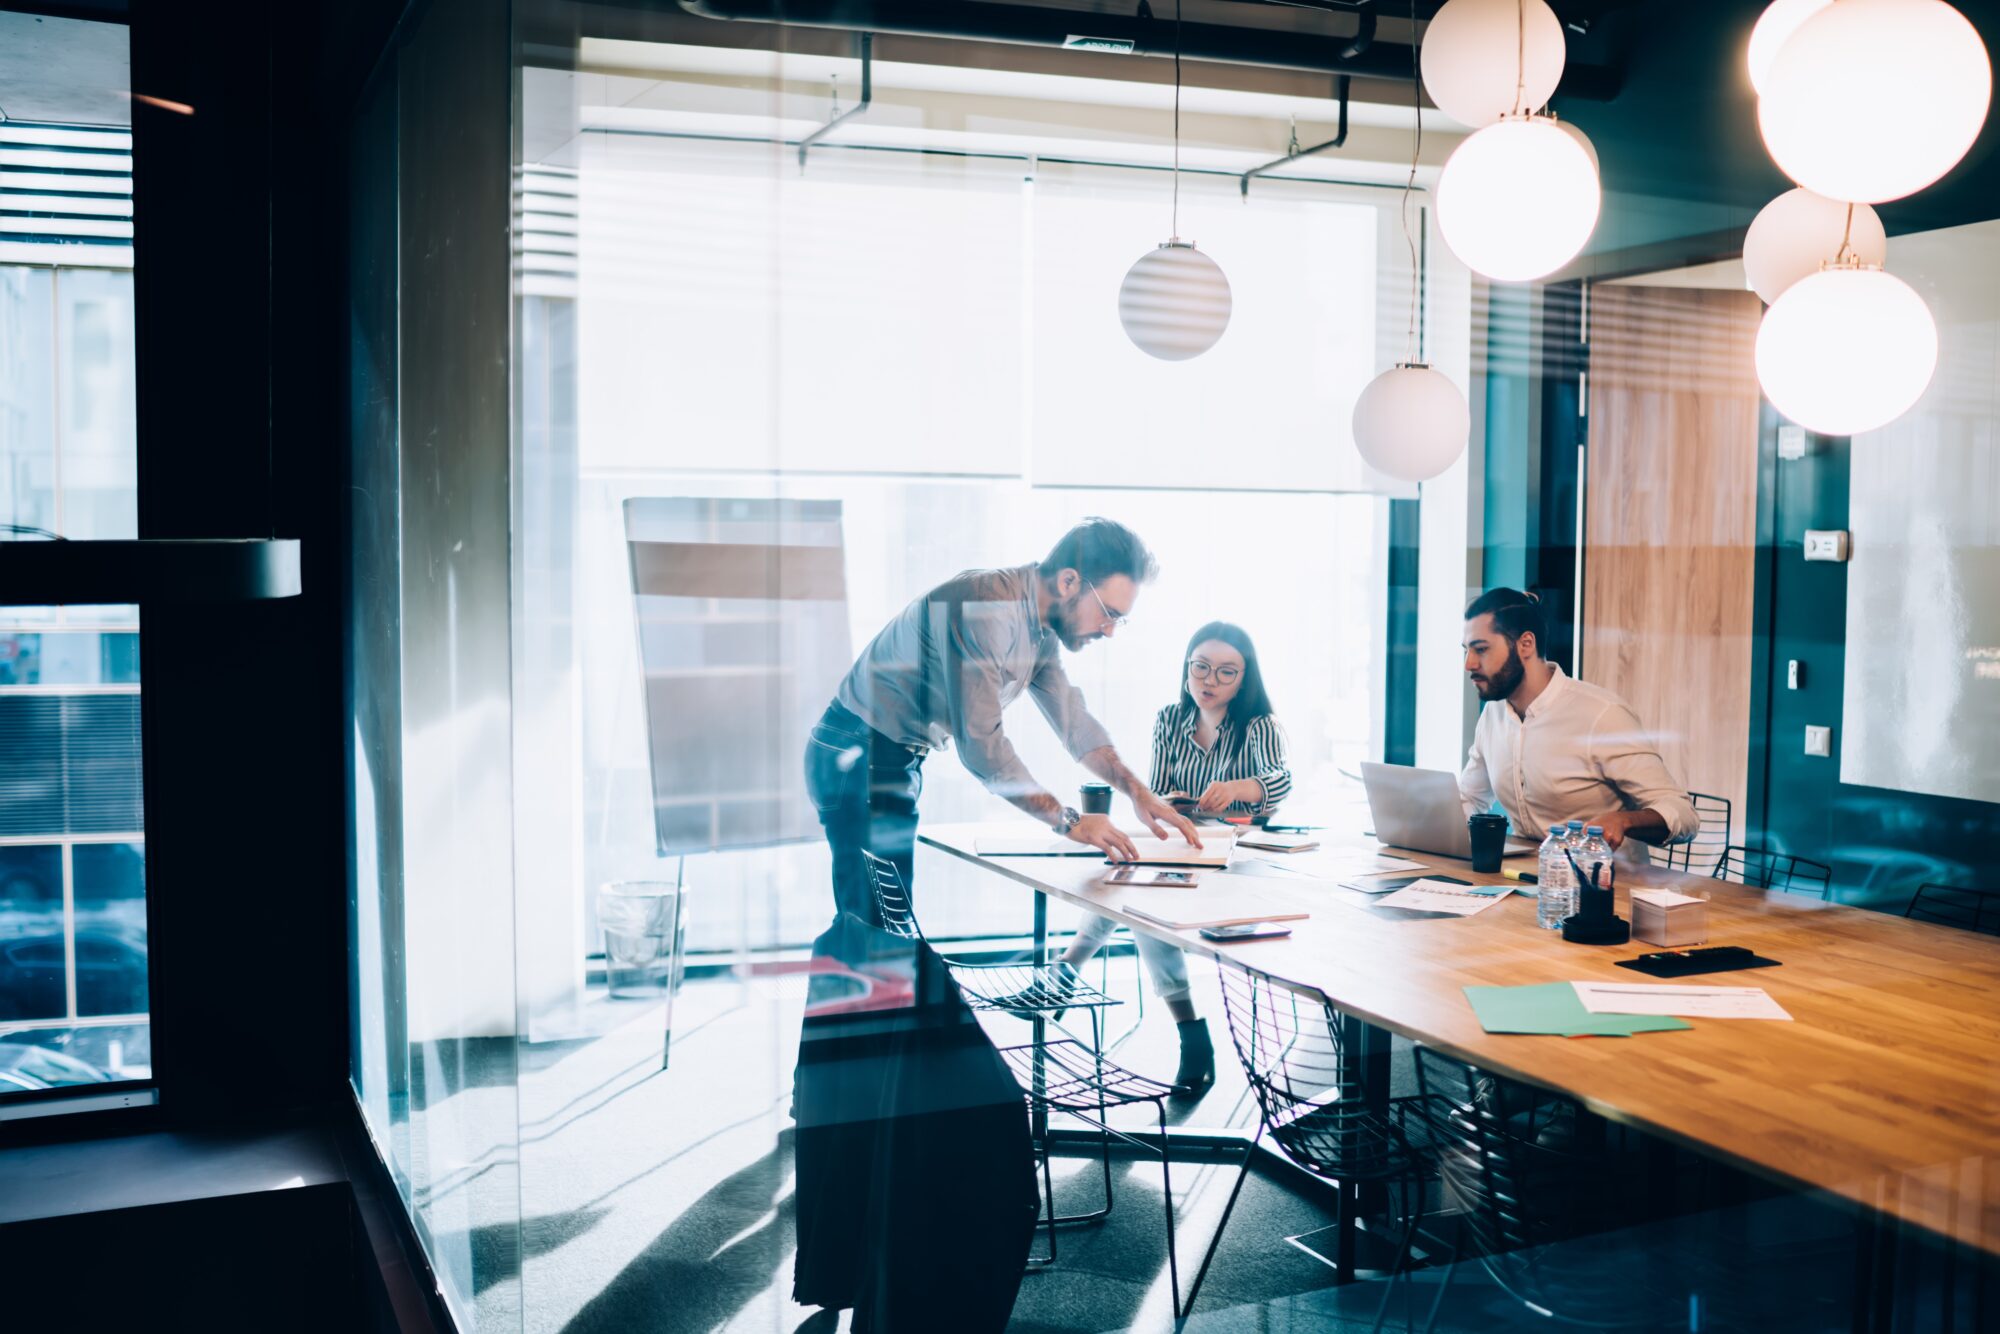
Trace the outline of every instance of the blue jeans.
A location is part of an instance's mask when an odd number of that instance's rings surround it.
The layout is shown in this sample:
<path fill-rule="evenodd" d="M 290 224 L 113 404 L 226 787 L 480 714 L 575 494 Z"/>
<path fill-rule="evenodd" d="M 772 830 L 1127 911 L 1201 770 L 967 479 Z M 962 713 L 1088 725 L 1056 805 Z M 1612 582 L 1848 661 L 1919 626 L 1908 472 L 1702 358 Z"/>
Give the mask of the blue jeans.
<path fill-rule="evenodd" d="M 914 848 L 924 749 L 903 745 L 878 732 L 836 701 L 830 705 L 809 734 L 804 760 L 806 789 L 831 846 L 835 914 L 850 913 L 872 926 L 880 926 L 871 878 L 859 853 L 867 851 L 894 863 L 913 904 Z"/>

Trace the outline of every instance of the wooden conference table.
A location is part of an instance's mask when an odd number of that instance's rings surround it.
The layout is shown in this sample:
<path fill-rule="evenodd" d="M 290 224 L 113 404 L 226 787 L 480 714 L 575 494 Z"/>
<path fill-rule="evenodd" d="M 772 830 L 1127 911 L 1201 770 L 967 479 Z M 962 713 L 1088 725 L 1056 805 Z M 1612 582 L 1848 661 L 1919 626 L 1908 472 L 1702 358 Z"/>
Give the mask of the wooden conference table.
<path fill-rule="evenodd" d="M 1111 916 L 1133 929 L 1324 995 L 1345 1013 L 1479 1066 L 1570 1095 L 1597 1113 L 1788 1184 L 1826 1191 L 1988 1253 L 2000 1254 L 2000 938 L 1620 861 L 1617 912 L 1629 920 L 1628 887 L 1696 883 L 1710 892 L 1709 943 L 1746 946 L 1783 966 L 1678 980 L 1765 988 L 1794 1021 L 1692 1019 L 1690 1030 L 1596 1039 L 1487 1034 L 1460 989 L 1466 985 L 1515 985 L 1559 981 L 1664 982 L 1612 965 L 1657 947 L 1638 942 L 1605 948 L 1573 944 L 1535 925 L 1535 900 L 1519 893 L 1475 917 L 1419 918 L 1385 909 L 1313 869 L 1379 846 L 1369 836 L 1322 833 L 1322 852 L 1276 856 L 1240 850 L 1236 856 L 1278 866 L 1260 875 L 1204 873 L 1203 892 L 1227 883 L 1258 911 L 1309 910 L 1288 939 L 1220 945 L 1136 919 L 1124 910 L 1175 890 L 1099 887 L 1103 862 L 1083 857 L 981 857 L 974 848 L 979 835 L 1033 835 L 1033 826 L 1017 823 L 925 827 L 920 841 L 1046 895 Z M 1397 849 L 1394 854 L 1464 880 L 1512 884 L 1452 858 Z"/>

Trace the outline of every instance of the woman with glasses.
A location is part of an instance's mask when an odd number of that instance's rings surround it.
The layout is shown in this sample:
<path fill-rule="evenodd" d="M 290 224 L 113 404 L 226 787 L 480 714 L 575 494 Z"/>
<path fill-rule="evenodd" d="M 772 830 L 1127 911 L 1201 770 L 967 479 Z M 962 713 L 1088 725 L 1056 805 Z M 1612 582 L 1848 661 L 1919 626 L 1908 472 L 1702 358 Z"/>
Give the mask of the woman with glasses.
<path fill-rule="evenodd" d="M 1150 788 L 1159 794 L 1186 794 L 1203 814 L 1268 816 L 1291 790 L 1282 734 L 1273 713 L 1251 638 L 1234 624 L 1218 621 L 1200 627 L 1189 641 L 1177 700 L 1159 711 L 1154 728 Z M 1183 1096 L 1199 1095 L 1214 1079 L 1214 1050 L 1205 1021 L 1197 1016 L 1191 997 L 1185 956 L 1180 947 L 1139 934 L 1137 948 L 1158 993 L 1179 1026 L 1181 1059 L 1174 1087 Z M 1063 957 L 1074 967 L 1089 958 L 1116 927 L 1111 919 L 1091 913 Z"/>

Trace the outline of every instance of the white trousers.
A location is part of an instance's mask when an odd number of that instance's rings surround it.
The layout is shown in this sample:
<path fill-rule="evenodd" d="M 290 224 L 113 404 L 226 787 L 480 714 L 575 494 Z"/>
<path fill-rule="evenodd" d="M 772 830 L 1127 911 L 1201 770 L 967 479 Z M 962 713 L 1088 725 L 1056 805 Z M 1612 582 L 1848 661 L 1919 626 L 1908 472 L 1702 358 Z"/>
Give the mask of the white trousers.
<path fill-rule="evenodd" d="M 1134 931 L 1138 953 L 1152 981 L 1156 995 L 1169 1002 L 1186 999 L 1191 993 L 1186 955 L 1180 947 Z M 1077 945 L 1086 946 L 1092 953 L 1116 930 L 1118 923 L 1111 918 L 1087 912 L 1074 940 Z"/>

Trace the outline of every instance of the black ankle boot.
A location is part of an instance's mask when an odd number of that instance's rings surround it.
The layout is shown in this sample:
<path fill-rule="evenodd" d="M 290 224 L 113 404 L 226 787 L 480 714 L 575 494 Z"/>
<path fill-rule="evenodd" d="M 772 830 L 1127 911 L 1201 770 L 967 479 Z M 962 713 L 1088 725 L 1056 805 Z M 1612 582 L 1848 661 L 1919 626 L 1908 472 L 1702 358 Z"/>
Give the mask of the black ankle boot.
<path fill-rule="evenodd" d="M 1215 1082 L 1215 1053 L 1205 1020 L 1198 1018 L 1178 1023 L 1181 1051 L 1180 1064 L 1174 1083 L 1174 1096 L 1185 1097 L 1198 1096 Z"/>

